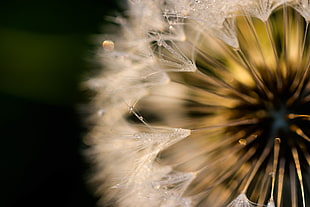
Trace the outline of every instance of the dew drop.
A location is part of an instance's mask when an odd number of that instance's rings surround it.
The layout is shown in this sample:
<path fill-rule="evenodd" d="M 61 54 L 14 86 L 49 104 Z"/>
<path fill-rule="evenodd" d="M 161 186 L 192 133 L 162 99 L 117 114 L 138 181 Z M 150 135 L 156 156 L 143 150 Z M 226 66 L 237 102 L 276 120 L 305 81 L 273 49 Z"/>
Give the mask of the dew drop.
<path fill-rule="evenodd" d="M 114 185 L 110 188 L 116 189 L 120 188 L 120 184 L 115 184 L 117 185 Z"/>
<path fill-rule="evenodd" d="M 269 201 L 267 205 L 267 207 L 275 207 L 275 205 L 273 201 Z"/>
<path fill-rule="evenodd" d="M 162 40 L 158 40 L 157 43 L 157 44 L 160 48 L 163 44 Z"/>
<path fill-rule="evenodd" d="M 104 42 L 103 40 L 102 47 L 107 51 L 112 51 L 114 48 L 114 42 L 110 40 L 105 40 Z"/>
<path fill-rule="evenodd" d="M 157 190 L 161 188 L 159 187 L 161 187 L 159 183 L 153 183 L 152 185 L 154 189 L 156 189 Z"/>
<path fill-rule="evenodd" d="M 98 110 L 97 114 L 100 116 L 102 116 L 105 112 L 105 110 L 103 109 L 99 109 L 101 110 Z"/>
<path fill-rule="evenodd" d="M 247 142 L 245 139 L 239 139 L 238 141 L 240 145 L 246 146 Z"/>

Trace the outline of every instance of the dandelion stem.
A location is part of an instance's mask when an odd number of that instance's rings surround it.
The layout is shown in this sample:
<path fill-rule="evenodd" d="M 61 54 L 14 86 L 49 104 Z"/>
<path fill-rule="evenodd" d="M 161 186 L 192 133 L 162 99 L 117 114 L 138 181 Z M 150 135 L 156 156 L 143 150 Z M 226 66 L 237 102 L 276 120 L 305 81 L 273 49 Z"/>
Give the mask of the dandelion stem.
<path fill-rule="evenodd" d="M 277 198 L 277 206 L 281 206 L 282 195 L 284 179 L 285 168 L 285 164 L 286 160 L 282 158 L 283 159 L 280 159 L 279 167 L 278 180 Z"/>
<path fill-rule="evenodd" d="M 251 148 L 240 158 L 239 162 L 237 162 L 238 164 L 233 166 L 233 167 L 228 169 L 224 172 L 218 175 L 215 180 L 217 180 L 212 184 L 213 185 L 209 187 L 210 189 L 217 185 L 221 183 L 226 179 L 230 177 L 235 174 L 239 170 L 242 165 L 242 162 L 245 162 L 249 160 L 255 153 L 257 149 L 255 148 Z"/>
<path fill-rule="evenodd" d="M 291 114 L 293 113 L 289 114 L 288 114 L 287 118 L 291 119 L 300 118 L 305 118 L 306 120 L 310 120 L 310 115 L 295 114 Z"/>
<path fill-rule="evenodd" d="M 265 85 L 261 79 L 258 74 L 258 72 L 248 61 L 245 55 L 241 49 L 237 49 L 235 50 L 237 54 L 240 59 L 245 65 L 249 70 L 253 78 L 257 85 L 267 96 L 271 101 L 273 99 L 273 95 L 265 86 Z"/>
<path fill-rule="evenodd" d="M 310 138 L 303 132 L 301 128 L 296 125 L 293 125 L 289 128 L 301 137 L 307 141 L 310 142 Z"/>
<path fill-rule="evenodd" d="M 242 192 L 242 193 L 246 193 L 247 190 L 249 186 L 257 172 L 260 167 L 265 160 L 268 155 L 269 155 L 271 148 L 268 146 L 266 146 L 266 147 L 255 164 L 255 165 L 249 176 L 249 178 L 248 178 L 244 188 Z"/>
<path fill-rule="evenodd" d="M 190 129 L 193 131 L 191 132 L 195 132 L 207 130 L 218 128 L 228 127 L 231 126 L 248 125 L 254 124 L 258 122 L 258 119 L 246 119 L 244 120 L 237 120 L 230 122 L 219 125 L 210 126 L 201 128 L 194 129 Z"/>
<path fill-rule="evenodd" d="M 299 143 L 299 148 L 301 149 L 302 153 L 308 164 L 310 167 L 310 155 L 306 148 L 305 148 L 304 144 L 303 144 L 299 142 L 298 145 Z"/>
<path fill-rule="evenodd" d="M 287 8 L 284 4 L 283 7 L 283 31 L 284 29 L 283 33 L 284 37 L 283 38 L 283 49 L 284 47 L 283 53 L 285 61 L 285 63 L 286 73 L 288 70 L 288 53 L 287 55 L 288 49 L 288 42 L 289 36 L 288 29 L 289 29 L 287 12 Z"/>
<path fill-rule="evenodd" d="M 310 52 L 308 50 L 306 53 L 305 51 L 307 36 L 309 28 L 309 21 L 306 21 L 306 25 L 304 31 L 303 40 L 301 48 L 302 48 L 299 55 L 300 58 L 299 63 L 300 61 L 300 66 L 298 66 L 302 69 L 296 71 L 296 73 L 293 84 L 292 85 L 292 89 L 304 84 L 299 81 L 307 76 L 308 78 L 308 71 L 310 66 L 309 59 Z M 305 66 L 303 66 L 303 60 L 309 60 L 305 62 Z M 307 49 L 309 50 L 309 48 Z M 300 93 L 300 90 L 299 91 Z"/>
<path fill-rule="evenodd" d="M 258 35 L 253 24 L 252 18 L 248 15 L 247 14 L 243 15 L 247 18 L 245 18 L 246 20 L 246 22 L 249 28 L 250 28 L 250 32 L 251 30 L 253 34 L 257 45 L 260 53 L 262 57 L 265 60 L 266 59 L 261 46 L 261 43 L 260 43 Z M 265 67 L 268 68 L 268 66 L 264 60 Z"/>
<path fill-rule="evenodd" d="M 306 25 L 303 38 L 302 48 L 301 53 L 301 57 L 305 56 L 304 55 L 305 45 L 307 37 L 307 35 L 309 28 L 309 21 L 306 21 Z"/>
<path fill-rule="evenodd" d="M 295 177 L 296 179 L 295 169 L 294 165 L 291 163 L 290 164 L 290 168 L 289 166 L 290 172 L 290 179 L 291 193 L 291 197 L 292 207 L 297 207 L 297 199 L 296 192 L 297 194 L 296 183 Z"/>
<path fill-rule="evenodd" d="M 274 141 L 274 154 L 273 163 L 272 180 L 271 193 L 270 200 L 273 201 L 274 199 L 274 194 L 275 178 L 277 170 L 279 155 L 281 139 L 279 138 L 275 138 Z"/>
<path fill-rule="evenodd" d="M 261 182 L 255 182 L 255 189 L 260 189 L 259 194 L 258 201 L 257 203 L 261 205 L 266 202 L 268 190 L 270 187 L 270 178 L 272 174 L 272 167 L 273 169 L 272 163 L 272 159 L 270 156 L 270 160 L 269 158 L 268 163 L 264 171 L 265 171 L 261 179 Z M 271 202 L 271 198 L 270 200 L 269 198 L 269 203 Z M 269 197 L 270 198 L 270 194 Z"/>
<path fill-rule="evenodd" d="M 198 72 L 199 74 L 203 74 L 203 77 L 209 81 L 211 83 L 219 84 L 217 85 L 227 89 L 231 90 L 234 95 L 236 95 L 244 101 L 247 102 L 251 104 L 256 104 L 257 102 L 258 101 L 244 93 L 242 93 L 237 89 L 226 83 L 221 80 L 213 78 L 210 77 L 206 75 L 199 70 Z"/>
<path fill-rule="evenodd" d="M 294 146 L 294 148 L 292 148 L 292 153 L 294 160 L 297 173 L 297 174 L 299 181 L 302 197 L 302 205 L 303 207 L 307 206 L 305 204 L 305 199 L 303 183 L 302 174 L 301 169 L 300 162 L 297 150 Z"/>
<path fill-rule="evenodd" d="M 310 60 L 307 65 L 301 78 L 302 79 L 298 81 L 298 85 L 296 90 L 292 96 L 288 99 L 287 104 L 290 105 L 294 103 L 300 95 L 303 88 L 304 88 L 305 82 L 308 79 L 310 66 Z"/>
<path fill-rule="evenodd" d="M 139 122 L 140 121 L 147 127 L 152 130 L 154 130 L 144 119 L 142 115 L 140 115 L 134 110 L 134 106 L 128 106 L 129 110 L 129 112 L 133 114 L 138 120 L 139 118 Z"/>
<path fill-rule="evenodd" d="M 277 64 L 278 66 L 279 61 L 278 57 L 279 57 L 277 53 L 276 47 L 274 41 L 272 37 L 272 33 L 270 23 L 269 21 L 271 20 L 268 20 L 264 22 L 268 37 L 268 39 L 272 47 L 273 53 Z"/>

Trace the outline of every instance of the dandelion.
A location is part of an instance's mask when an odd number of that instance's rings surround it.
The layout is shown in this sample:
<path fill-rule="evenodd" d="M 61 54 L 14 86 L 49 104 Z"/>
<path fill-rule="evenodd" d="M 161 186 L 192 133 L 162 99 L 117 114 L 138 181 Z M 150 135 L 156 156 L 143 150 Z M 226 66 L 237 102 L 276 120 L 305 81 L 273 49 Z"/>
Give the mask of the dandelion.
<path fill-rule="evenodd" d="M 310 2 L 305 0 L 133 0 L 128 3 L 129 8 L 125 18 L 115 17 L 115 23 L 119 25 L 120 30 L 118 35 L 113 34 L 105 41 L 99 57 L 106 69 L 86 83 L 97 93 L 92 104 L 97 113 L 92 116 L 96 123 L 86 140 L 91 147 L 90 154 L 94 161 L 96 168 L 92 181 L 96 186 L 96 192 L 101 196 L 100 205 L 126 206 L 169 207 L 209 206 L 216 207 L 247 207 L 264 206 L 271 207 L 310 206 L 310 70 L 310 36 L 308 30 L 310 18 Z"/>

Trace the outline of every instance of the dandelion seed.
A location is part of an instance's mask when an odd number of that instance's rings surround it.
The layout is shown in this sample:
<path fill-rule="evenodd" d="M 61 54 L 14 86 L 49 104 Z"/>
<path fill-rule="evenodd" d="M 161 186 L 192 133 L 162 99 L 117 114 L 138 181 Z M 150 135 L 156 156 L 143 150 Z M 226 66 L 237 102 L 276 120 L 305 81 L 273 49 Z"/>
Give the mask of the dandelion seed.
<path fill-rule="evenodd" d="M 227 207 L 254 207 L 255 205 L 249 201 L 245 194 L 240 194 L 235 200 L 230 203 Z"/>
<path fill-rule="evenodd" d="M 103 61 L 106 71 L 89 81 L 89 86 L 97 92 L 93 104 L 97 115 L 93 117 L 96 124 L 87 137 L 91 144 L 90 155 L 93 159 L 96 172 L 91 180 L 96 185 L 97 193 L 101 196 L 100 205 L 110 204 L 129 207 L 143 206 L 152 207 L 206 207 L 254 207 L 258 206 L 277 207 L 305 207 L 310 205 L 310 38 L 309 30 L 310 12 L 310 1 L 298 0 L 198 0 L 140 0 L 129 2 L 127 18 L 120 21 L 120 34 L 114 34 L 117 45 L 107 40 L 102 43 L 105 49 Z"/>

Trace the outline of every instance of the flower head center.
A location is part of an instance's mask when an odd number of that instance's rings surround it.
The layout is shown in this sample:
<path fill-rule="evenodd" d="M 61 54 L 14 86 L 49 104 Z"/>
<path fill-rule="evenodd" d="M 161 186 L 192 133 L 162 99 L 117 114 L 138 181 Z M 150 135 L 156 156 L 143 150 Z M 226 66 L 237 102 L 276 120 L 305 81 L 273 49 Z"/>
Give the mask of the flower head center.
<path fill-rule="evenodd" d="M 288 129 L 289 125 L 287 117 L 288 112 L 284 109 L 283 108 L 277 111 L 271 111 L 270 114 L 272 118 L 273 122 L 271 127 L 274 132 L 281 130 L 286 131 Z"/>

